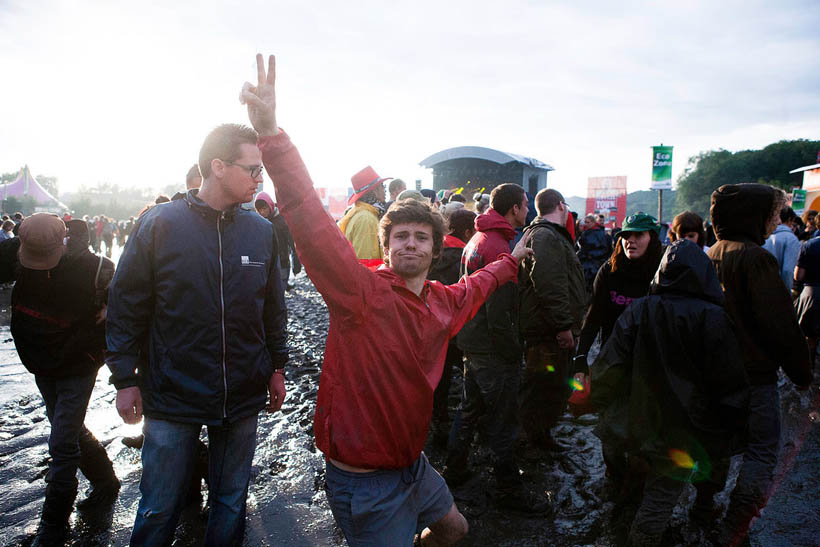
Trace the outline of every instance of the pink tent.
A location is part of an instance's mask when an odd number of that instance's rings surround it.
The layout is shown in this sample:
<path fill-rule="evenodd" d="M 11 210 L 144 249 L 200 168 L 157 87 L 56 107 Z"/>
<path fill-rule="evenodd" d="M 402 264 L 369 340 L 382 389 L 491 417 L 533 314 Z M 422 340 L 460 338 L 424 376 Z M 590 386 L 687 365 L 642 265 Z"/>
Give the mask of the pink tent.
<path fill-rule="evenodd" d="M 63 209 L 68 209 L 67 206 L 55 198 L 48 192 L 32 177 L 28 166 L 24 166 L 21 170 L 17 178 L 14 182 L 3 185 L 0 191 L 0 196 L 4 202 L 9 197 L 13 197 L 20 198 L 27 195 L 32 197 L 36 201 L 38 205 L 49 207 L 57 207 Z"/>

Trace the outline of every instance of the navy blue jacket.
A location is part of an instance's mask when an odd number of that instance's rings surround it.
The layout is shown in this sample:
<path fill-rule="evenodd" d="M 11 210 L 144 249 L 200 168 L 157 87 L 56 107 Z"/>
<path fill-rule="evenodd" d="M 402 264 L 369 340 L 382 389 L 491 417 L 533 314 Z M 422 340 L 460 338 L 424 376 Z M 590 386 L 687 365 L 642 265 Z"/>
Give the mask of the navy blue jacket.
<path fill-rule="evenodd" d="M 157 205 L 141 216 L 128 240 L 110 288 L 106 330 L 108 351 L 107 360 L 117 389 L 139 385 L 145 414 L 155 418 L 212 425 L 238 420 L 257 413 L 265 406 L 268 382 L 274 369 L 283 367 L 288 359 L 286 324 L 287 316 L 278 263 L 278 247 L 269 223 L 258 214 L 237 208 L 220 213 L 196 197 L 198 190 L 192 190 L 182 199 Z"/>

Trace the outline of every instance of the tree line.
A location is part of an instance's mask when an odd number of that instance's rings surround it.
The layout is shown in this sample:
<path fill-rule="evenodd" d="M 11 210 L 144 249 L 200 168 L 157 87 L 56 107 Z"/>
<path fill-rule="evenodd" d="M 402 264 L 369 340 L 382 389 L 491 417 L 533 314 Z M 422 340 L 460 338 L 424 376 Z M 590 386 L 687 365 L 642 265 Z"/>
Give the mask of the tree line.
<path fill-rule="evenodd" d="M 676 209 L 694 211 L 705 219 L 709 219 L 710 197 L 713 191 L 725 184 L 752 182 L 767 184 L 778 187 L 790 192 L 792 188 L 801 186 L 803 173 L 789 174 L 790 170 L 817 163 L 820 140 L 800 140 L 781 141 L 769 145 L 760 150 L 745 150 L 732 153 L 723 149 L 704 152 L 689 158 L 687 167 L 677 181 Z"/>

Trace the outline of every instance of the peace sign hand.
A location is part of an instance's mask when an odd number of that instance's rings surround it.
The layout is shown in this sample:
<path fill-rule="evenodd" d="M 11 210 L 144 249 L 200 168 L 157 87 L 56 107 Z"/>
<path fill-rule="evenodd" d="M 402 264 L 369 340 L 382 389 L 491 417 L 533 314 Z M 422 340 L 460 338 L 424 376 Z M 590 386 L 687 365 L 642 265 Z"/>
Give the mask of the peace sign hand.
<path fill-rule="evenodd" d="M 249 121 L 260 136 L 271 136 L 280 133 L 276 121 L 275 72 L 275 57 L 270 54 L 267 75 L 264 66 L 264 60 L 262 54 L 256 54 L 258 83 L 254 86 L 248 82 L 244 83 L 240 96 L 240 103 L 247 104 Z"/>

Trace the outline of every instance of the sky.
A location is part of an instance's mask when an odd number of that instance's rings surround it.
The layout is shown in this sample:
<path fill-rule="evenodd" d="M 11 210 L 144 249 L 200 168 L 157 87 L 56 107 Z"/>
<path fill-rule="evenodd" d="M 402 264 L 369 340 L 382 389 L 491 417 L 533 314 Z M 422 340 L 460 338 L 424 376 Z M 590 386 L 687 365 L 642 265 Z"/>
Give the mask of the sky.
<path fill-rule="evenodd" d="M 554 167 L 547 184 L 570 196 L 585 196 L 588 177 L 627 175 L 629 192 L 650 188 L 652 144 L 674 145 L 673 181 L 686 169 L 688 158 L 704 151 L 757 149 L 782 139 L 820 139 L 820 4 L 816 0 L 767 2 L 749 1 L 621 2 L 547 2 L 508 0 L 504 2 L 325 2 L 321 1 L 159 2 L 0 0 L 0 172 L 16 171 L 27 163 L 34 173 L 58 177 L 61 194 L 102 182 L 159 188 L 178 182 L 180 188 L 206 134 L 219 123 L 248 121 L 238 97 L 243 82 L 255 79 L 255 53 L 277 55 L 278 121 L 298 147 L 317 186 L 343 190 L 354 173 L 369 164 L 380 174 L 432 186 L 432 171 L 418 166 L 425 157 L 452 146 L 482 146 L 536 158 Z"/>

